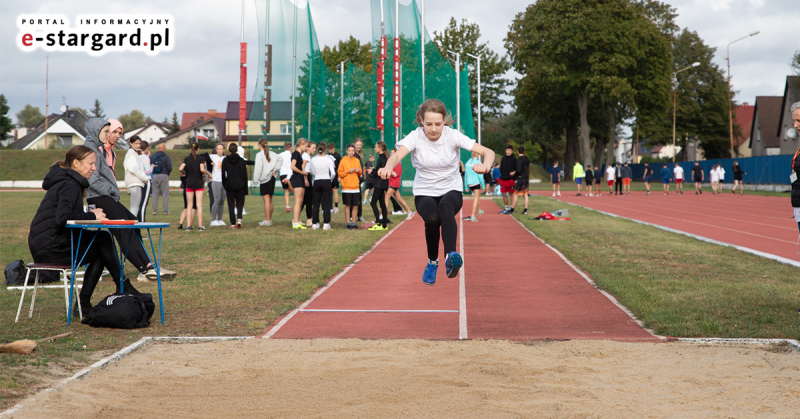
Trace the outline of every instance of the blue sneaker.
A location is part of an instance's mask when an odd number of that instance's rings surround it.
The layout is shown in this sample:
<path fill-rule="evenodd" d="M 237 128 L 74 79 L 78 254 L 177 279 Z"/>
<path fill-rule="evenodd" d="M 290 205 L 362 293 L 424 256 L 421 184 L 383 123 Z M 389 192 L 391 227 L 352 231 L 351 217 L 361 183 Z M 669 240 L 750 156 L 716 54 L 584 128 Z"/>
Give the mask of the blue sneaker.
<path fill-rule="evenodd" d="M 453 278 L 457 276 L 459 271 L 463 264 L 463 260 L 460 254 L 455 251 L 448 253 L 445 262 L 447 278 Z"/>
<path fill-rule="evenodd" d="M 429 261 L 423 273 L 422 280 L 427 285 L 434 285 L 436 279 L 436 275 L 438 268 L 438 261 L 433 262 Z"/>

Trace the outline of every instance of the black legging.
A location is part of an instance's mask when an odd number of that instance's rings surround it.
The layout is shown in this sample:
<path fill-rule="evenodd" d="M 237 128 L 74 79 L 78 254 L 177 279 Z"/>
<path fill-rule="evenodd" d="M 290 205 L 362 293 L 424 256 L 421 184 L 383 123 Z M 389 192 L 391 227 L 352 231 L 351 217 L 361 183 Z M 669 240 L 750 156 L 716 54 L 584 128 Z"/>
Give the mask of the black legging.
<path fill-rule="evenodd" d="M 226 190 L 226 196 L 229 210 L 229 214 L 230 220 L 232 226 L 236 225 L 238 219 L 242 218 L 243 209 L 245 201 L 245 196 L 246 188 L 230 190 Z"/>
<path fill-rule="evenodd" d="M 375 186 L 372 198 L 370 203 L 374 213 L 376 221 L 376 223 L 380 224 L 384 227 L 387 227 L 388 221 L 388 213 L 386 204 L 385 199 L 386 190 Z M 378 210 L 378 202 L 380 205 L 380 213 Z"/>
<path fill-rule="evenodd" d="M 322 205 L 323 213 L 323 219 L 325 224 L 329 224 L 331 219 L 332 193 L 332 185 L 331 180 L 314 180 L 312 191 L 313 199 L 313 214 L 312 221 L 315 225 L 319 223 L 319 214 L 320 204 Z"/>
<path fill-rule="evenodd" d="M 462 207 L 463 201 L 462 193 L 459 191 L 448 191 L 444 196 L 437 197 L 425 196 L 415 196 L 415 202 L 416 210 L 425 222 L 425 232 L 428 258 L 431 260 L 437 260 L 439 247 L 440 229 L 441 227 L 441 238 L 444 244 L 444 251 L 445 255 L 456 250 L 456 243 L 458 231 L 458 226 L 455 217 Z"/>
<path fill-rule="evenodd" d="M 111 229 L 112 233 L 117 240 L 123 253 L 139 272 L 146 272 L 147 266 L 151 262 L 149 257 L 143 247 L 138 230 L 126 229 Z M 87 199 L 87 203 L 103 210 L 107 218 L 113 220 L 135 220 L 137 219 L 124 205 L 110 197 L 106 196 L 100 196 Z"/>
<path fill-rule="evenodd" d="M 305 206 L 306 219 L 312 219 L 312 215 L 313 197 L 314 195 L 313 190 L 314 180 L 310 181 L 310 186 L 305 188 L 306 190 L 301 207 L 301 212 Z"/>

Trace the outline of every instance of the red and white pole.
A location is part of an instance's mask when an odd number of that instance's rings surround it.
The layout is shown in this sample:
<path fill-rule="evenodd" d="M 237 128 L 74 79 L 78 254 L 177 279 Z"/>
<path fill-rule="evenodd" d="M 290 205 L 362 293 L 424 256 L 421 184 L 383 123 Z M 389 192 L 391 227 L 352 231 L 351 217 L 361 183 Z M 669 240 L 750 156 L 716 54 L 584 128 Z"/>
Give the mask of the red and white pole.
<path fill-rule="evenodd" d="M 385 112 L 384 110 L 385 104 L 385 70 L 384 66 L 385 66 L 387 38 L 382 35 L 380 43 L 380 58 L 377 64 L 377 119 L 376 128 L 381 131 L 381 137 L 383 137 Z"/>

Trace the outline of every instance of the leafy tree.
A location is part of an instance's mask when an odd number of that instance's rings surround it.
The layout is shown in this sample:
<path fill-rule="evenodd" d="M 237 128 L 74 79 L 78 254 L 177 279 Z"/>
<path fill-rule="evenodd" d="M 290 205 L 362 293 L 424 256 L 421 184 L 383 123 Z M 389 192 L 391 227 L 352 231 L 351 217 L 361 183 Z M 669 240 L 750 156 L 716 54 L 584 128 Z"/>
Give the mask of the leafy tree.
<path fill-rule="evenodd" d="M 91 116 L 93 117 L 100 118 L 105 118 L 106 116 L 99 100 L 100 99 L 96 99 L 95 98 L 94 107 L 91 112 Z M 87 115 L 89 115 L 88 112 Z"/>
<path fill-rule="evenodd" d="M 800 51 L 796 51 L 790 63 L 790 67 L 791 67 L 794 74 L 799 75 L 800 75 Z"/>
<path fill-rule="evenodd" d="M 448 25 L 441 33 L 433 31 L 433 41 L 443 57 L 447 57 L 455 68 L 455 58 L 446 51 L 449 50 L 460 53 L 462 61 L 468 62 L 469 68 L 469 84 L 472 113 L 477 123 L 478 108 L 477 103 L 477 61 L 465 55 L 470 54 L 481 58 L 481 107 L 483 119 L 501 116 L 506 102 L 500 97 L 506 94 L 511 81 L 503 77 L 510 68 L 510 64 L 506 57 L 502 57 L 490 49 L 487 42 L 480 43 L 480 29 L 477 23 L 470 23 L 465 19 L 459 24 L 452 16 Z"/>
<path fill-rule="evenodd" d="M 340 40 L 338 44 L 332 47 L 325 46 L 321 52 L 322 58 L 326 64 L 338 74 L 340 70 L 340 63 L 346 59 L 350 59 L 350 63 L 354 64 L 364 71 L 368 73 L 372 71 L 372 60 L 371 45 L 368 43 L 362 43 L 351 35 L 347 40 Z M 344 66 L 346 70 L 349 63 Z"/>
<path fill-rule="evenodd" d="M 180 131 L 180 125 L 181 127 L 177 114 L 177 112 L 174 112 L 172 118 L 171 122 L 168 123 L 168 135 Z M 165 121 L 166 123 L 166 119 L 165 117 Z"/>
<path fill-rule="evenodd" d="M 38 107 L 34 107 L 27 103 L 24 108 L 16 114 L 17 119 L 19 127 L 24 127 L 29 128 L 34 126 L 44 121 L 45 118 Z"/>
<path fill-rule="evenodd" d="M 10 109 L 8 105 L 4 94 L 0 94 L 0 139 L 4 140 L 6 136 L 14 127 L 13 122 L 7 115 Z"/>
<path fill-rule="evenodd" d="M 146 119 L 150 118 L 145 116 L 141 111 L 137 110 L 132 110 L 130 113 L 121 115 L 117 119 L 122 123 L 124 131 L 129 131 L 133 129 L 139 128 L 145 125 Z"/>
<path fill-rule="evenodd" d="M 516 156 L 516 147 L 525 146 L 525 154 L 530 160 L 535 162 L 543 160 L 545 151 L 550 145 L 547 140 L 551 138 L 545 133 L 541 132 L 541 125 L 532 123 L 529 119 L 518 113 L 514 111 L 507 114 L 488 120 L 484 128 L 483 145 L 493 150 L 499 156 L 504 156 L 506 144 L 513 144 Z"/>

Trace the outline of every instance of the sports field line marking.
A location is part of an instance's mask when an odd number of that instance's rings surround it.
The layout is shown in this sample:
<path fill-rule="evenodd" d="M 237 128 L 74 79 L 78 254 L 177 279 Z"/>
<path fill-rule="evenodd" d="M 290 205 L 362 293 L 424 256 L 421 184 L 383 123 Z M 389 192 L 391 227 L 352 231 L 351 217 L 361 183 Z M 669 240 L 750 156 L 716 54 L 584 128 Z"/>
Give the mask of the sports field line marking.
<path fill-rule="evenodd" d="M 459 313 L 459 310 L 424 310 L 402 309 L 395 310 L 387 309 L 303 309 L 299 312 L 308 313 Z"/>
<path fill-rule="evenodd" d="M 619 218 L 654 227 L 670 232 L 680 234 L 699 240 L 718 245 L 727 247 L 731 247 L 741 251 L 765 258 L 774 260 L 779 262 L 785 264 L 800 268 L 800 262 L 776 255 L 737 245 L 712 239 L 664 226 L 618 215 L 572 203 L 564 201 L 557 201 L 600 213 L 609 216 Z"/>
<path fill-rule="evenodd" d="M 98 369 L 103 369 L 107 366 L 129 355 L 137 350 L 142 348 L 152 341 L 163 342 L 176 342 L 180 343 L 199 342 L 210 342 L 253 339 L 253 336 L 241 336 L 227 337 L 222 336 L 218 337 L 143 337 L 139 340 L 115 353 L 98 361 L 86 368 L 79 371 L 72 376 L 58 382 L 52 387 L 42 390 L 32 397 L 30 401 L 36 401 L 35 397 L 51 391 L 57 390 L 75 380 L 82 379 L 91 374 Z M 0 417 L 5 417 L 13 414 L 24 408 L 24 404 L 20 403 L 0 413 Z"/>
<path fill-rule="evenodd" d="M 668 338 L 656 334 L 650 329 L 646 327 L 642 321 L 637 318 L 628 308 L 623 305 L 613 296 L 609 293 L 597 287 L 596 283 L 584 272 L 575 265 L 558 250 L 547 243 L 530 230 L 521 222 L 516 218 L 512 216 L 513 219 L 525 230 L 560 257 L 563 261 L 582 277 L 593 287 L 612 302 L 616 306 L 629 316 L 633 320 L 643 329 L 653 336 L 664 341 Z"/>
<path fill-rule="evenodd" d="M 468 338 L 466 304 L 465 283 L 465 263 L 463 263 L 459 273 L 459 339 L 463 340 Z M 459 220 L 459 249 L 463 259 L 466 257 L 464 251 L 463 226 L 463 207 L 458 216 Z"/>
<path fill-rule="evenodd" d="M 800 343 L 798 340 L 790 339 L 764 339 L 742 338 L 678 338 L 677 340 L 680 342 L 698 344 L 721 344 L 736 345 L 740 344 L 759 345 L 773 345 L 785 343 L 796 351 L 800 351 Z"/>
<path fill-rule="evenodd" d="M 335 283 L 360 261 L 369 254 L 388 237 L 408 220 L 406 219 L 393 228 L 373 245 L 370 249 L 358 257 L 331 280 L 312 295 L 312 297 L 303 303 L 287 315 L 265 333 L 258 338 L 268 339 L 275 335 L 282 327 L 298 313 L 305 308 L 325 291 L 335 284 Z"/>

